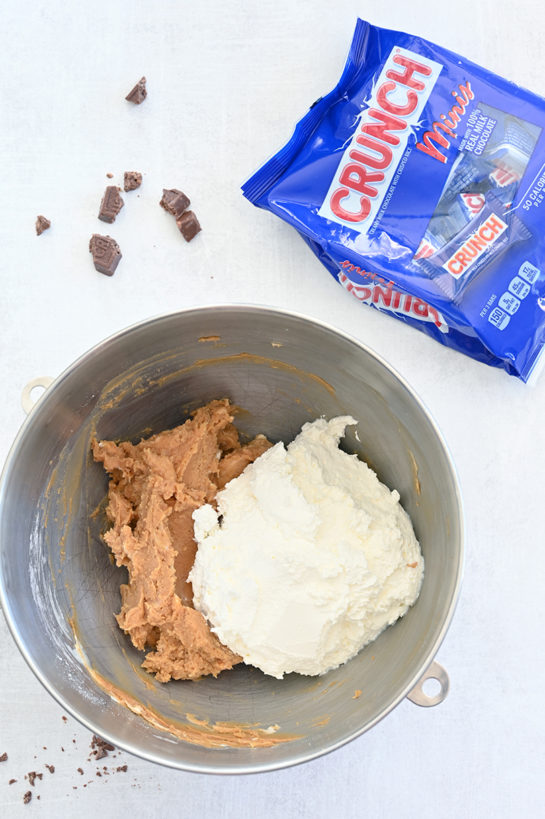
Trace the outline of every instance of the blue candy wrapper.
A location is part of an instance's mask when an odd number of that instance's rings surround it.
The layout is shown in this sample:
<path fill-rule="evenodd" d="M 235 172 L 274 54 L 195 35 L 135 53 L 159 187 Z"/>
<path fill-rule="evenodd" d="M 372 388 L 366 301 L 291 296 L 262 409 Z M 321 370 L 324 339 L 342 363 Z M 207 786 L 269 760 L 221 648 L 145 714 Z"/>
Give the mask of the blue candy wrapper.
<path fill-rule="evenodd" d="M 404 33 L 377 28 L 359 19 L 345 68 L 337 87 L 310 107 L 287 144 L 244 184 L 243 193 L 250 201 L 291 223 L 334 277 L 359 300 L 426 332 L 443 344 L 528 381 L 545 346 L 545 152 L 545 100 L 428 41 Z"/>

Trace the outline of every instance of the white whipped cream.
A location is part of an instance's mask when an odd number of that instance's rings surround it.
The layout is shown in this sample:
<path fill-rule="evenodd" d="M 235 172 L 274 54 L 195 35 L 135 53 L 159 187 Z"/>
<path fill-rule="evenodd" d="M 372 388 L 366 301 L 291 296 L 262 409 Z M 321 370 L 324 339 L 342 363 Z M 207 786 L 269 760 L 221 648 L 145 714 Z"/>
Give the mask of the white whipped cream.
<path fill-rule="evenodd" d="M 208 504 L 193 512 L 197 555 L 188 579 L 192 582 L 195 607 L 203 613 L 221 642 L 243 657 L 244 661 L 279 679 L 289 672 L 317 676 L 344 663 L 406 612 L 419 595 L 425 565 L 409 518 L 399 503 L 399 493 L 388 489 L 365 463 L 337 448 L 346 426 L 357 422 L 350 416 L 306 423 L 295 440 L 286 449 L 281 442 L 267 451 L 217 494 L 217 512 Z"/>

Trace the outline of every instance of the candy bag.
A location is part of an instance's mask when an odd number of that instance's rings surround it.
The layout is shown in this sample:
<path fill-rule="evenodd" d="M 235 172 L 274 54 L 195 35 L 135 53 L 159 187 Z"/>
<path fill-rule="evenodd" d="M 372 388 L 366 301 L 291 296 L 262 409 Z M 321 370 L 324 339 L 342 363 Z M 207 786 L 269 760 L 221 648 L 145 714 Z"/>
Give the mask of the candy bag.
<path fill-rule="evenodd" d="M 404 33 L 378 28 L 358 19 L 345 69 L 335 89 L 315 102 L 297 126 L 289 142 L 243 185 L 243 194 L 257 206 L 271 211 L 293 225 L 340 285 L 360 301 L 426 332 L 439 342 L 527 381 L 536 367 L 545 343 L 545 172 L 545 100 L 428 41 Z"/>

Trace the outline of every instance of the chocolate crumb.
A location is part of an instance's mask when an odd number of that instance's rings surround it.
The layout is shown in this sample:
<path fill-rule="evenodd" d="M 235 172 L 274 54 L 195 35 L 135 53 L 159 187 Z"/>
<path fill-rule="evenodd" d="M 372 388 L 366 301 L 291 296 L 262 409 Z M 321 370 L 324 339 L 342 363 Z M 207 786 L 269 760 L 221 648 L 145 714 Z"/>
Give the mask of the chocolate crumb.
<path fill-rule="evenodd" d="M 159 203 L 161 207 L 178 219 L 189 206 L 190 202 L 189 198 L 181 191 L 177 189 L 163 189 L 163 196 Z"/>
<path fill-rule="evenodd" d="M 133 87 L 125 99 L 137 105 L 141 104 L 147 95 L 146 84 L 146 77 L 142 77 L 138 83 Z"/>
<path fill-rule="evenodd" d="M 35 225 L 37 235 L 40 236 L 45 230 L 49 229 L 51 225 L 51 221 L 42 215 L 38 215 Z"/>
<path fill-rule="evenodd" d="M 90 747 L 93 749 L 96 748 L 101 748 L 107 751 L 114 751 L 115 747 L 111 744 L 96 735 L 93 734 Z"/>
<path fill-rule="evenodd" d="M 74 790 L 77 789 L 77 786 L 72 786 Z"/>
<path fill-rule="evenodd" d="M 62 718 L 63 721 L 66 722 L 68 721 L 67 717 L 63 715 Z"/>
<path fill-rule="evenodd" d="M 96 774 L 96 776 L 101 777 L 102 775 L 100 771 L 97 771 Z"/>
<path fill-rule="evenodd" d="M 120 195 L 118 187 L 113 185 L 107 186 L 101 202 L 98 217 L 100 220 L 108 223 L 112 223 L 115 221 L 116 217 L 124 205 L 124 201 Z"/>
<path fill-rule="evenodd" d="M 43 750 L 47 750 L 47 747 L 46 746 L 42 746 L 43 748 Z"/>
<path fill-rule="evenodd" d="M 27 791 L 24 795 L 23 798 L 23 802 L 24 804 L 28 804 L 31 801 L 32 797 L 32 793 L 31 791 Z"/>
<path fill-rule="evenodd" d="M 10 779 L 8 783 L 10 785 L 11 785 L 17 782 L 17 780 L 15 779 Z"/>
<path fill-rule="evenodd" d="M 93 257 L 94 266 L 97 271 L 105 275 L 109 276 L 113 275 L 122 256 L 119 246 L 112 237 L 93 234 L 89 244 L 89 250 Z"/>
<path fill-rule="evenodd" d="M 126 171 L 124 174 L 124 191 L 126 192 L 134 190 L 140 187 L 142 183 L 142 174 L 138 172 L 134 171 Z"/>
<path fill-rule="evenodd" d="M 61 746 L 61 750 L 63 753 L 65 749 Z"/>
<path fill-rule="evenodd" d="M 106 173 L 106 177 L 110 179 L 113 178 L 114 175 L 111 173 Z"/>
<path fill-rule="evenodd" d="M 84 773 L 83 769 L 80 767 L 78 767 L 77 770 L 80 774 L 81 775 L 85 774 Z"/>
<path fill-rule="evenodd" d="M 4 762 L 8 760 L 8 756 L 7 752 L 3 752 L 0 756 L 0 762 Z"/>
<path fill-rule="evenodd" d="M 197 218 L 193 211 L 187 211 L 175 220 L 178 228 L 187 242 L 191 241 L 201 230 L 201 227 Z"/>
<path fill-rule="evenodd" d="M 40 798 L 40 795 L 37 795 L 37 799 L 40 800 L 41 796 Z"/>
<path fill-rule="evenodd" d="M 35 771 L 32 771 L 28 773 L 28 777 L 29 783 L 32 787 L 34 787 L 36 778 L 42 779 L 43 778 L 43 774 Z"/>
<path fill-rule="evenodd" d="M 49 771 L 51 774 L 55 773 L 55 766 L 51 764 L 45 764 L 45 766 Z"/>
<path fill-rule="evenodd" d="M 96 760 L 99 760 L 108 755 L 107 751 L 102 748 L 98 748 L 94 753 Z"/>
<path fill-rule="evenodd" d="M 127 772 L 128 768 L 128 767 L 126 764 L 122 766 L 118 766 L 116 769 L 117 772 Z"/>

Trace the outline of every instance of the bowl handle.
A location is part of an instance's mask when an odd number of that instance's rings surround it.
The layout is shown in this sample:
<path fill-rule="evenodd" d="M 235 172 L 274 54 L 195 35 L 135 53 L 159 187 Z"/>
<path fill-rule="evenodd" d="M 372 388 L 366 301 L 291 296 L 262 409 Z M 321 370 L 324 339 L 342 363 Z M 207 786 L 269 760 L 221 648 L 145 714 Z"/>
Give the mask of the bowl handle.
<path fill-rule="evenodd" d="M 34 379 L 27 383 L 23 389 L 21 396 L 21 401 L 23 409 L 26 414 L 29 414 L 33 407 L 42 396 L 45 391 L 55 379 L 47 376 L 42 376 Z M 37 388 L 41 388 L 43 391 L 35 399 L 31 395 L 32 391 Z"/>
<path fill-rule="evenodd" d="M 407 698 L 416 705 L 427 707 L 435 706 L 443 701 L 447 696 L 449 689 L 449 678 L 445 669 L 434 660 L 429 667 L 411 691 L 407 694 Z M 423 684 L 429 679 L 434 679 L 439 683 L 440 689 L 438 693 L 432 696 L 426 694 L 423 689 Z"/>

